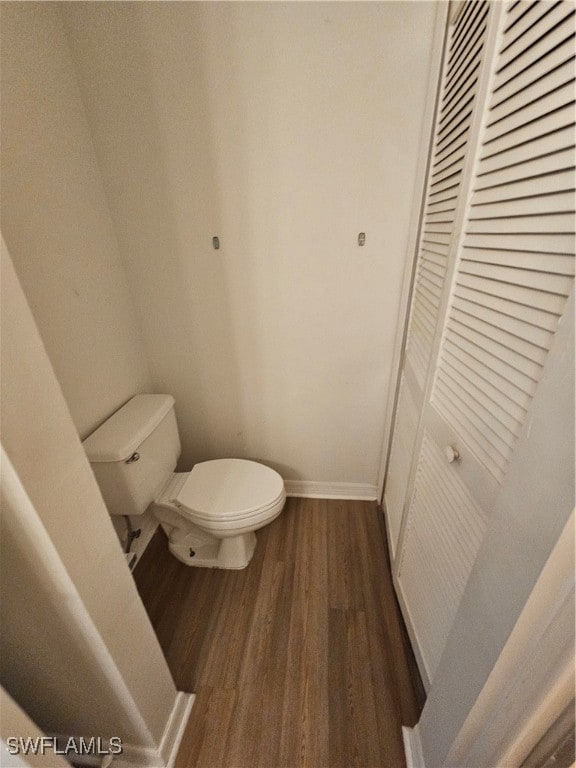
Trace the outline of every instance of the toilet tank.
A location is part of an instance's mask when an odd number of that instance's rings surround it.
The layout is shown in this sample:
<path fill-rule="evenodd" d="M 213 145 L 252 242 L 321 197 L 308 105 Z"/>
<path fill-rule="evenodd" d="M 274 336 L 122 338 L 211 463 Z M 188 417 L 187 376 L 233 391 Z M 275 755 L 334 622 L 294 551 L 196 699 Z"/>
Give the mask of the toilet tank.
<path fill-rule="evenodd" d="M 141 515 L 155 499 L 175 469 L 181 449 L 174 409 L 174 398 L 169 395 L 137 395 L 116 412 L 82 443 L 105 501 L 111 515 Z"/>

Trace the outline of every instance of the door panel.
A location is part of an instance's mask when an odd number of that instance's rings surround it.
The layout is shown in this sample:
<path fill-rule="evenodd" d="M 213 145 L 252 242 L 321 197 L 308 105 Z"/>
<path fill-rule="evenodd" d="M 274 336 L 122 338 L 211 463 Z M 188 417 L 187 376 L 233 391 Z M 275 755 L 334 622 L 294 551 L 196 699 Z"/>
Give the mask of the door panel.
<path fill-rule="evenodd" d="M 487 518 L 481 507 L 477 505 L 459 474 L 445 459 L 444 455 L 429 432 L 425 429 L 409 511 L 404 545 L 399 558 L 397 576 L 403 587 L 404 602 L 409 612 L 413 630 L 429 679 L 433 677 L 468 577 L 486 528 Z"/>
<path fill-rule="evenodd" d="M 388 512 L 391 552 L 394 559 L 401 532 L 401 521 L 406 508 L 417 435 L 417 427 L 422 409 L 429 365 L 437 333 L 438 319 L 441 314 L 451 247 L 454 236 L 458 204 L 466 158 L 466 150 L 473 109 L 477 96 L 479 76 L 488 25 L 489 5 L 483 0 L 466 6 L 456 22 L 447 32 L 446 53 L 442 71 L 430 167 L 428 176 L 404 355 L 402 382 L 404 395 L 398 399 L 385 492 L 385 502 Z"/>
<path fill-rule="evenodd" d="M 478 80 L 487 28 L 488 2 L 469 3 L 452 29 L 443 74 L 443 80 L 436 123 L 433 154 L 427 187 L 427 195 L 422 227 L 414 289 L 406 343 L 406 362 L 411 368 L 421 390 L 421 403 L 434 341 L 455 224 L 455 218 L 463 175 L 465 159 L 465 150 L 477 94 Z"/>
<path fill-rule="evenodd" d="M 486 120 L 456 272 L 431 398 L 431 404 L 459 434 L 459 438 L 500 483 L 504 477 L 512 452 L 546 362 L 547 355 L 574 281 L 574 197 L 568 212 L 562 194 L 575 186 L 574 131 L 561 130 L 550 135 L 545 120 L 551 110 L 564 110 L 574 100 L 574 56 L 550 72 L 550 61 L 540 59 L 544 40 L 551 46 L 573 26 L 571 3 L 560 3 L 548 13 L 539 13 L 537 24 L 525 26 L 526 17 L 534 13 L 532 8 L 503 34 Z M 513 82 L 514 62 L 531 70 L 531 84 L 524 84 L 503 99 L 499 87 L 504 70 Z M 530 158 L 512 159 L 508 152 L 524 145 L 527 128 L 530 132 Z M 509 205 L 511 193 L 517 206 L 501 213 L 498 206 Z M 487 311 L 493 298 L 503 300 L 504 304 Z M 522 209 L 517 205 L 530 200 L 532 207 Z M 543 203 L 549 203 L 549 210 L 542 212 Z M 466 362 L 456 369 L 455 360 Z M 497 154 L 490 148 L 498 142 Z"/>
<path fill-rule="evenodd" d="M 401 530 L 394 552 L 395 583 L 426 682 L 431 682 L 492 508 L 503 484 L 518 436 L 529 419 L 532 400 L 543 375 L 556 330 L 564 317 L 574 277 L 574 191 L 575 187 L 573 3 L 563 1 L 553 4 L 522 1 L 504 5 L 467 2 L 450 34 L 436 138 L 432 148 L 432 179 L 428 186 L 404 360 L 403 381 L 415 381 L 414 403 L 421 409 L 408 480 L 396 485 L 394 530 Z M 394 451 L 403 442 L 394 433 L 389 475 L 400 465 Z M 406 486 L 402 524 L 398 526 L 399 488 Z M 406 423 L 405 398 L 399 404 L 396 426 Z M 402 471 L 406 478 L 406 447 L 404 443 Z M 474 100 L 468 100 L 470 86 L 475 90 Z"/>

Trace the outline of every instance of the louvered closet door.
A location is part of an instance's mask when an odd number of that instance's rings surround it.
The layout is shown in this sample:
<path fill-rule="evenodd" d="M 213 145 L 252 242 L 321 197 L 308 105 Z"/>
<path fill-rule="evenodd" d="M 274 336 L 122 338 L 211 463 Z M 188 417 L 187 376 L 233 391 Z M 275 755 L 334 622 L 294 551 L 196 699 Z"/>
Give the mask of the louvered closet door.
<path fill-rule="evenodd" d="M 564 313 L 574 282 L 574 200 L 576 155 L 574 145 L 574 4 L 562 2 L 512 2 L 498 8 L 493 18 L 495 47 L 487 73 L 484 110 L 478 116 L 474 145 L 467 148 L 468 173 L 456 207 L 458 230 L 453 241 L 442 313 L 429 367 L 404 530 L 395 567 L 399 592 L 426 679 L 431 682 L 486 527 L 492 505 L 505 479 L 519 433 L 529 418 L 531 404 L 559 323 L 574 321 Z M 456 452 L 460 459 L 449 462 Z"/>
<path fill-rule="evenodd" d="M 455 221 L 472 118 L 477 98 L 480 69 L 485 46 L 489 11 L 489 2 L 475 2 L 469 4 L 449 30 L 440 88 L 431 161 L 428 175 L 425 206 L 419 242 L 416 270 L 405 352 L 385 493 L 385 500 L 392 553 L 395 555 L 402 521 L 420 414 L 424 400 L 426 379 L 434 342 L 451 246 L 455 233 Z"/>
<path fill-rule="evenodd" d="M 524 422 L 572 284 L 574 265 L 574 6 L 570 3 L 539 2 L 514 4 L 507 17 L 481 150 L 432 398 L 433 404 L 499 484 L 504 478 L 516 438 Z"/>

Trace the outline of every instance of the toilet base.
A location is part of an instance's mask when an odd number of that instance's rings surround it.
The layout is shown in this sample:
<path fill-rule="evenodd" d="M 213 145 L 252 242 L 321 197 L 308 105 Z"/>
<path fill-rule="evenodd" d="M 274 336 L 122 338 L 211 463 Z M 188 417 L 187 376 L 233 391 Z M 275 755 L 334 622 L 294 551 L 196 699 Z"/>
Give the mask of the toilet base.
<path fill-rule="evenodd" d="M 169 535 L 169 551 L 179 560 L 189 566 L 209 568 L 236 569 L 244 569 L 249 563 L 256 547 L 256 534 L 252 531 L 239 535 L 220 539 L 203 536 L 204 540 L 200 541 L 193 534 L 174 536 L 175 531 L 171 531 Z"/>

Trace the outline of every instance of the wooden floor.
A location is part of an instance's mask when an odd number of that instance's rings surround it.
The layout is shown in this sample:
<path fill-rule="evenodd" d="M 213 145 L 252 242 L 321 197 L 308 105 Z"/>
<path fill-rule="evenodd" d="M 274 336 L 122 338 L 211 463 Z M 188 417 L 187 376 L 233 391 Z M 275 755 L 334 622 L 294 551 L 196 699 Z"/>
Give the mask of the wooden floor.
<path fill-rule="evenodd" d="M 227 571 L 185 567 L 167 552 L 164 532 L 157 533 L 136 569 L 135 578 L 178 688 L 197 695 L 175 768 L 354 768 L 404 768 L 401 725 L 412 725 L 417 721 L 423 696 L 392 588 L 382 519 L 375 503 L 290 499 L 279 519 L 257 532 L 258 544 L 252 561 L 244 571 Z"/>

